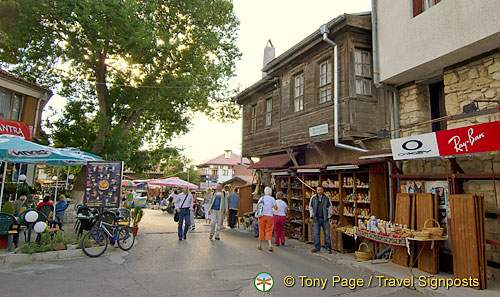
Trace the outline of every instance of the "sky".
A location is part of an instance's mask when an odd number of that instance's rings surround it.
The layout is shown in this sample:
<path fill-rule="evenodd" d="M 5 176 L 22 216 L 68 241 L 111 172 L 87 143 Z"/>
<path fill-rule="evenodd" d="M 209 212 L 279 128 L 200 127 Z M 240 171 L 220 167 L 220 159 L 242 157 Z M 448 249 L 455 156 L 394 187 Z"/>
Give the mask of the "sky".
<path fill-rule="evenodd" d="M 368 11 L 371 9 L 370 0 L 306 0 L 233 0 L 235 13 L 240 21 L 240 26 L 238 36 L 238 46 L 242 54 L 241 58 L 236 64 L 236 75 L 231 81 L 231 86 L 235 88 L 239 86 L 242 91 L 262 78 L 263 54 L 267 41 L 271 39 L 277 56 L 296 44 L 319 28 L 323 24 L 343 13 L 352 13 Z M 194 118 L 189 132 L 173 140 L 172 145 L 184 148 L 184 154 L 193 161 L 192 165 L 195 165 L 224 153 L 228 149 L 237 154 L 241 154 L 241 142 L 242 134 L 241 119 L 232 123 L 221 123 L 208 119 L 204 114 L 197 114 Z M 48 106 L 60 109 L 64 107 L 65 99 L 55 94 L 45 108 L 44 119 L 49 115 Z"/>

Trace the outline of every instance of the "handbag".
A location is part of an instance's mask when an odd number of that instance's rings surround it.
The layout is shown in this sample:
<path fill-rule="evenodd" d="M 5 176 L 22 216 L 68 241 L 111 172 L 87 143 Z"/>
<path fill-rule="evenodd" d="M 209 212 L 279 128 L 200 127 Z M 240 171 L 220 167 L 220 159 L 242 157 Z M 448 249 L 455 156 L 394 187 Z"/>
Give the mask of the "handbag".
<path fill-rule="evenodd" d="M 174 218 L 173 217 L 174 221 L 174 222 L 178 222 L 179 220 L 179 212 L 175 211 Z M 184 203 L 189 195 L 191 194 L 187 193 L 180 208 L 182 208 L 184 204 Z"/>
<path fill-rule="evenodd" d="M 263 216 L 264 206 L 264 200 L 262 198 L 264 197 L 262 197 L 257 204 L 255 212 L 255 217 L 258 218 L 262 217 Z"/>

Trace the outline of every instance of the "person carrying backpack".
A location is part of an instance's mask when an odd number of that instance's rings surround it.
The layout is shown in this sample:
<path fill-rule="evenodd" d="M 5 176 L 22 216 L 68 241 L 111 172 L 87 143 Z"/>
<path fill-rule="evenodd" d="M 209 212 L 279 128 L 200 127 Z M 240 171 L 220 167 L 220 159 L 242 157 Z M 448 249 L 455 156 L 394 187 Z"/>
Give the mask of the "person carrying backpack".
<path fill-rule="evenodd" d="M 271 240 L 272 240 L 273 226 L 274 226 L 273 219 L 273 209 L 277 209 L 276 203 L 275 199 L 271 195 L 273 190 L 269 187 L 264 188 L 264 196 L 260 198 L 257 204 L 256 215 L 258 219 L 259 231 L 259 244 L 258 249 L 262 251 L 262 241 L 267 239 L 269 247 L 269 251 L 273 251 Z"/>

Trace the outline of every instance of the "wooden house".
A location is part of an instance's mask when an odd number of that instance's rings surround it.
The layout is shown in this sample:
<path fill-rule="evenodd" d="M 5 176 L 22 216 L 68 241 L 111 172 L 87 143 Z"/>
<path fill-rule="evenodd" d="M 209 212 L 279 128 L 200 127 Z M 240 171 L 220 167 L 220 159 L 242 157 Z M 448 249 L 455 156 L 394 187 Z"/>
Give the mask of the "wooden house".
<path fill-rule="evenodd" d="M 358 159 L 359 151 L 342 149 L 334 146 L 335 123 L 334 114 L 334 81 L 338 79 L 338 124 L 339 141 L 362 148 L 377 149 L 388 147 L 388 141 L 377 141 L 377 132 L 390 126 L 386 94 L 372 86 L 371 30 L 370 14 L 344 14 L 332 20 L 326 25 L 329 32 L 327 37 L 337 44 L 338 69 L 337 78 L 334 69 L 334 47 L 324 39 L 319 29 L 278 57 L 271 60 L 264 67 L 265 77 L 236 96 L 236 102 L 243 106 L 243 129 L 242 152 L 244 157 L 264 157 L 288 152 L 295 165 L 339 162 Z"/>

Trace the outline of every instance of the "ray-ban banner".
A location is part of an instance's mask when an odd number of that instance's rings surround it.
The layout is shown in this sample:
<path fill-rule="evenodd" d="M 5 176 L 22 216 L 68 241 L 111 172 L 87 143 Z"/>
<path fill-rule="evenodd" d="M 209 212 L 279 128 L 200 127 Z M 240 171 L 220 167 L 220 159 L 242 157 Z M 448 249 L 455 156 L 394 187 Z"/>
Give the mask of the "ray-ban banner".
<path fill-rule="evenodd" d="M 401 160 L 425 158 L 440 157 L 496 151 L 500 150 L 500 121 L 487 123 L 424 134 L 390 140 L 394 160 Z"/>

